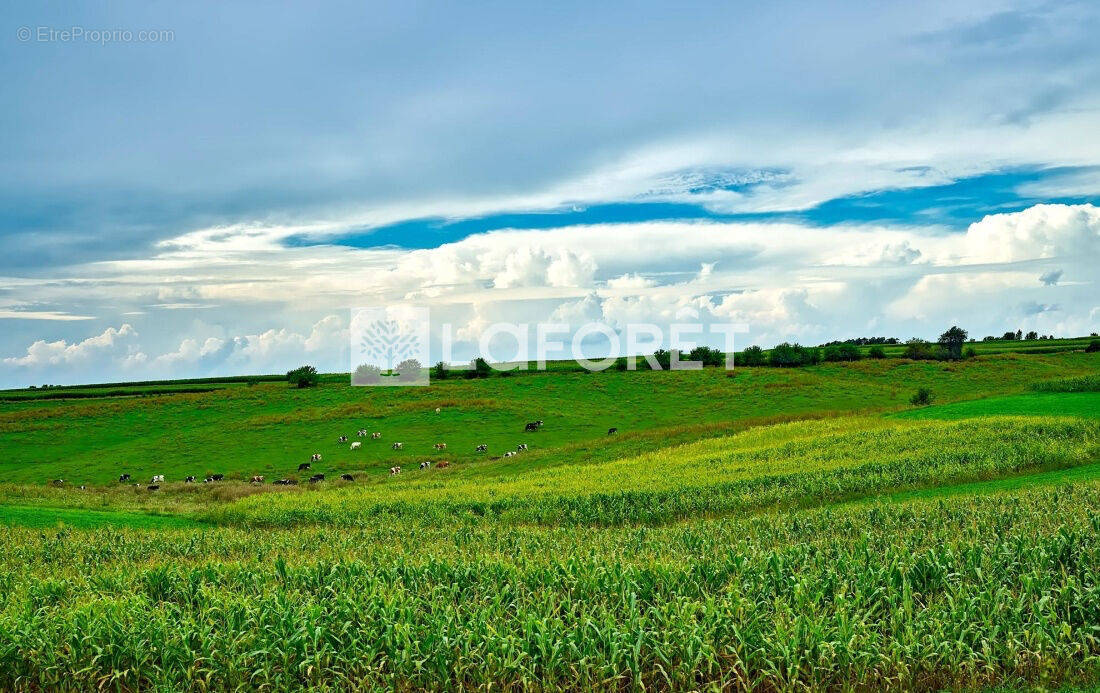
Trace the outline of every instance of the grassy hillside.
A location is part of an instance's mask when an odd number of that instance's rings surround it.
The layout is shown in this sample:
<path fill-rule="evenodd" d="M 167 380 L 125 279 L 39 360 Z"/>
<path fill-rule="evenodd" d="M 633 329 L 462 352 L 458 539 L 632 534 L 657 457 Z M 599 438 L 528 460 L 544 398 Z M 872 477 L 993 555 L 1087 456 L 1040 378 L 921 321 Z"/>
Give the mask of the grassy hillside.
<path fill-rule="evenodd" d="M 789 369 L 764 368 L 691 372 L 625 372 L 528 374 L 477 381 L 447 380 L 425 388 L 351 388 L 345 383 L 326 383 L 315 389 L 289 389 L 284 383 L 230 384 L 209 392 L 158 396 L 0 403 L 0 482 L 41 483 L 60 477 L 71 483 L 109 484 L 124 472 L 142 479 L 163 473 L 171 480 L 217 472 L 240 478 L 256 474 L 277 477 L 296 474 L 297 465 L 319 452 L 324 458 L 314 469 L 330 475 L 346 471 L 379 475 L 394 464 L 414 466 L 423 459 L 446 459 L 461 465 L 484 459 L 473 448 L 486 443 L 491 457 L 527 442 L 532 457 L 552 451 L 556 461 L 619 456 L 726 432 L 737 422 L 904 408 L 917 386 L 931 387 L 938 403 L 1026 391 L 1034 381 L 1093 372 L 1098 358 L 1094 354 L 1063 353 L 1046 356 L 994 355 L 958 363 L 885 360 Z M 383 433 L 381 441 L 366 440 L 357 453 L 336 441 L 341 434 L 352 436 L 361 428 Z M 523 433 L 523 423 L 541 418 L 547 424 L 536 434 Z M 618 427 L 621 437 L 606 452 L 608 427 Z M 631 447 L 630 435 L 652 436 Z M 437 441 L 449 445 L 445 455 L 434 451 Z M 389 445 L 399 440 L 405 447 L 397 453 Z"/>
<path fill-rule="evenodd" d="M 339 690 L 471 688 L 694 689 L 878 689 L 919 690 L 1094 686 L 1100 679 L 1100 392 L 1100 354 L 987 355 L 960 363 L 871 361 L 789 370 L 763 368 L 734 371 L 527 374 L 403 389 L 354 388 L 333 381 L 306 391 L 275 383 L 221 383 L 211 392 L 0 403 L 0 523 L 6 535 L 0 558 L 0 690 Z M 287 475 L 315 451 L 330 481 L 288 488 L 234 481 L 189 485 L 172 481 L 156 492 L 113 482 L 120 473 Z M 384 433 L 355 454 L 334 438 L 360 428 Z M 934 391 L 934 405 L 913 408 L 907 400 L 920 385 Z M 449 459 L 447 469 L 416 470 L 424 459 Z M 532 449 L 512 457 L 497 457 L 523 441 Z M 330 480 L 340 470 L 357 474 L 353 484 Z M 538 433 L 523 433 L 524 422 L 544 419 Z M 59 475 L 70 481 L 60 489 L 43 483 Z"/>

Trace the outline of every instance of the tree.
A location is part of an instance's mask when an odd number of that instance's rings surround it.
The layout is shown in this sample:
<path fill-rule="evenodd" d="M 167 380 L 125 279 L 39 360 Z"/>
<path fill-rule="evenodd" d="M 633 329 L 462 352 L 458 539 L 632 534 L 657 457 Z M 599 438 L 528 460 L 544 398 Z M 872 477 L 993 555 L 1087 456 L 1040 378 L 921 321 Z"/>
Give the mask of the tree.
<path fill-rule="evenodd" d="M 740 354 L 735 357 L 734 361 L 735 365 L 750 366 L 762 366 L 766 364 L 767 359 L 761 347 L 753 345 L 747 348 Z"/>
<path fill-rule="evenodd" d="M 355 369 L 352 378 L 352 385 L 371 385 L 378 384 L 381 380 L 381 369 L 377 366 L 370 364 L 362 364 Z"/>
<path fill-rule="evenodd" d="M 396 365 L 393 370 L 395 371 L 399 382 L 414 382 L 420 380 L 423 367 L 417 359 L 405 359 Z"/>
<path fill-rule="evenodd" d="M 287 381 L 299 388 L 305 388 L 314 386 L 319 383 L 319 374 L 314 366 L 306 365 L 299 368 L 292 370 L 287 373 Z"/>
<path fill-rule="evenodd" d="M 967 332 L 957 326 L 953 326 L 938 337 L 939 344 L 945 349 L 948 358 L 957 359 L 962 357 L 962 348 L 967 339 Z"/>
<path fill-rule="evenodd" d="M 486 378 L 490 376 L 491 372 L 491 367 L 485 359 L 480 357 L 476 357 L 471 364 L 471 368 L 465 371 L 465 376 L 467 379 Z"/>
<path fill-rule="evenodd" d="M 712 366 L 717 367 L 723 366 L 725 362 L 725 354 L 718 349 L 705 346 L 697 346 L 688 354 L 688 360 L 700 362 L 704 367 L 708 367 Z"/>
<path fill-rule="evenodd" d="M 819 363 L 821 359 L 820 353 L 817 349 L 804 347 L 797 343 L 793 344 L 784 342 L 778 345 L 772 349 L 769 355 L 769 365 L 779 367 L 797 367 Z"/>
<path fill-rule="evenodd" d="M 443 380 L 447 378 L 448 373 L 446 365 L 442 360 L 434 366 L 432 376 L 435 379 L 439 380 Z"/>
<path fill-rule="evenodd" d="M 885 351 L 882 346 L 874 345 L 868 351 L 868 357 L 872 359 L 884 359 L 886 356 Z"/>
<path fill-rule="evenodd" d="M 902 353 L 905 358 L 916 360 L 925 360 L 934 359 L 935 355 L 929 342 L 919 338 L 907 339 L 905 351 Z"/>
<path fill-rule="evenodd" d="M 862 354 L 858 348 L 853 344 L 844 343 L 846 344 L 833 345 L 825 347 L 822 353 L 822 359 L 827 362 L 832 361 L 855 361 L 862 358 Z"/>
<path fill-rule="evenodd" d="M 1028 340 L 1033 340 L 1038 339 L 1038 335 L 1036 331 L 1030 331 L 1026 334 L 1025 339 Z"/>
<path fill-rule="evenodd" d="M 1023 335 L 1023 331 L 1018 329 L 1015 334 L 1015 340 L 1021 340 Z"/>

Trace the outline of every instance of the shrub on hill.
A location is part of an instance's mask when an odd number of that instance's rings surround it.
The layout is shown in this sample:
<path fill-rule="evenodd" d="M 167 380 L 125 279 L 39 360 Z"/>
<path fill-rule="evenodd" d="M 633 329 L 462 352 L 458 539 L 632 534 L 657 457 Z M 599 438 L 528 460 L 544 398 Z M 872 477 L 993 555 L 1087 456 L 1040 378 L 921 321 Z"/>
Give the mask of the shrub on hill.
<path fill-rule="evenodd" d="M 769 355 L 769 365 L 779 367 L 797 367 L 819 363 L 821 359 L 820 353 L 817 349 L 784 342 L 773 348 Z"/>
<path fill-rule="evenodd" d="M 306 365 L 301 367 L 287 372 L 286 378 L 289 383 L 299 388 L 305 388 L 315 386 L 319 383 L 319 375 L 315 367 L 310 365 Z"/>
<path fill-rule="evenodd" d="M 447 379 L 448 373 L 446 365 L 442 360 L 434 366 L 432 373 L 432 378 L 438 380 L 442 380 Z"/>
<path fill-rule="evenodd" d="M 469 369 L 464 372 L 464 377 L 467 379 L 486 378 L 490 376 L 491 372 L 491 367 L 484 358 L 479 357 L 474 359 Z"/>
<path fill-rule="evenodd" d="M 867 356 L 872 359 L 884 359 L 886 356 L 885 351 L 882 346 L 874 345 L 868 351 Z"/>
<path fill-rule="evenodd" d="M 931 404 L 934 398 L 930 390 L 925 387 L 920 387 L 914 395 L 910 398 L 910 403 L 915 406 L 925 406 Z"/>
<path fill-rule="evenodd" d="M 381 368 L 370 364 L 362 364 L 355 369 L 352 375 L 352 385 L 372 385 L 381 382 Z"/>
<path fill-rule="evenodd" d="M 827 362 L 850 361 L 855 361 L 861 359 L 862 355 L 859 349 L 854 345 L 848 344 L 826 346 L 822 351 L 822 360 Z"/>
<path fill-rule="evenodd" d="M 767 357 L 762 348 L 754 345 L 747 348 L 739 354 L 735 356 L 735 365 L 739 365 L 751 367 L 756 366 L 764 366 L 767 362 Z"/>
<path fill-rule="evenodd" d="M 944 353 L 938 345 L 934 345 L 920 338 L 914 338 L 906 341 L 906 348 L 903 355 L 906 358 L 914 360 L 934 360 L 943 358 Z"/>
<path fill-rule="evenodd" d="M 1092 340 L 1085 349 L 1085 353 L 1091 353 L 1100 352 L 1100 340 Z"/>
<path fill-rule="evenodd" d="M 705 346 L 697 346 L 689 352 L 688 360 L 701 362 L 704 367 L 720 367 L 725 365 L 725 354 L 718 349 Z"/>

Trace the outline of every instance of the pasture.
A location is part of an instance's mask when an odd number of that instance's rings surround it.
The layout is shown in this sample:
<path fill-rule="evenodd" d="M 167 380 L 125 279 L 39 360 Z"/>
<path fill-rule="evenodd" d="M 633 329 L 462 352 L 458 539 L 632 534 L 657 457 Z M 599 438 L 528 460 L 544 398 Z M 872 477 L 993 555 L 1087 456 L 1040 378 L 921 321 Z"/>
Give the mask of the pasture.
<path fill-rule="evenodd" d="M 668 689 L 974 689 L 1097 685 L 1100 672 L 1100 402 L 1094 389 L 1100 355 L 1078 352 L 994 354 L 954 363 L 890 359 L 792 369 L 761 368 L 681 372 L 525 373 L 479 380 L 446 379 L 427 388 L 353 388 L 332 378 L 303 391 L 275 382 L 209 383 L 210 391 L 0 402 L 0 524 L 6 533 L 0 563 L 0 688 L 19 690 L 333 690 L 501 688 Z M 122 471 L 141 481 L 166 474 L 160 491 L 117 482 Z M 326 473 L 323 483 L 273 486 L 272 479 Z M 224 482 L 184 484 L 183 476 L 225 473 Z M 931 407 L 908 404 L 918 386 L 933 391 Z M 380 441 L 354 435 L 360 429 L 382 432 Z M 539 431 L 524 432 L 524 423 L 540 419 Z M 314 452 L 323 458 L 298 474 Z"/>

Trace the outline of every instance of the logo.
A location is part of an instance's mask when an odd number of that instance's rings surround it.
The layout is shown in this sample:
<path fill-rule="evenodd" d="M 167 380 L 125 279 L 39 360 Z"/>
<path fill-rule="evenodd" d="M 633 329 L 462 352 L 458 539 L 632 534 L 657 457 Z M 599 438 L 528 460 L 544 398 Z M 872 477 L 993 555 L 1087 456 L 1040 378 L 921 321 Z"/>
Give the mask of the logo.
<path fill-rule="evenodd" d="M 351 309 L 350 326 L 351 384 L 357 386 L 424 386 L 429 384 L 430 334 L 429 308 L 424 307 L 400 306 Z"/>

